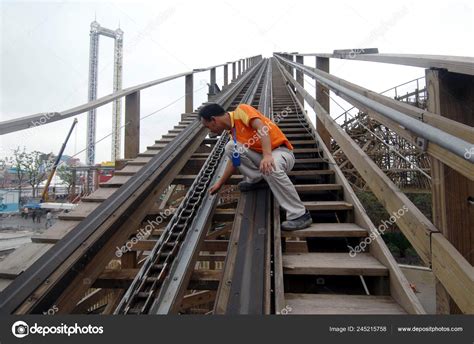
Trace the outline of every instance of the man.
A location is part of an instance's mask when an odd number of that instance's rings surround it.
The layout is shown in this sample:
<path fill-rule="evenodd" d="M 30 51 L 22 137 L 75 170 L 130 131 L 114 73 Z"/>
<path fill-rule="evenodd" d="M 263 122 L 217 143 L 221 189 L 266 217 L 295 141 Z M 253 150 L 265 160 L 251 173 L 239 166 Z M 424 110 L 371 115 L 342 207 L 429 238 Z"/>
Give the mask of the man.
<path fill-rule="evenodd" d="M 50 211 L 49 210 L 46 214 L 46 219 L 45 228 L 47 229 L 52 226 L 52 216 Z"/>
<path fill-rule="evenodd" d="M 295 159 L 292 151 L 293 147 L 278 126 L 250 105 L 241 104 L 233 112 L 226 112 L 220 105 L 211 103 L 205 106 L 198 112 L 202 124 L 212 132 L 221 135 L 225 130 L 231 135 L 231 139 L 226 146 L 226 153 L 230 158 L 222 176 L 210 189 L 211 194 L 216 193 L 237 170 L 245 177 L 243 182 L 239 183 L 240 190 L 244 192 L 264 187 L 267 183 L 280 206 L 286 210 L 287 220 L 282 223 L 282 230 L 297 230 L 307 228 L 312 222 L 311 216 L 302 203 L 296 190 L 287 174 L 294 166 Z"/>

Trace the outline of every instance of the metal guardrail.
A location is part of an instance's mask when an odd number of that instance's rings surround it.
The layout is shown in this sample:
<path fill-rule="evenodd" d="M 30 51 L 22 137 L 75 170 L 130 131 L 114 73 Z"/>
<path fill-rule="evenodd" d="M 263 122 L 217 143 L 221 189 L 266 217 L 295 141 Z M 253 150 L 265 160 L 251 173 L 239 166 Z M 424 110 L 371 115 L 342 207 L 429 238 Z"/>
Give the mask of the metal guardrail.
<path fill-rule="evenodd" d="M 226 68 L 228 64 L 233 63 L 233 76 L 235 77 L 236 73 L 234 64 L 243 60 L 238 60 L 209 67 L 196 69 L 147 82 L 118 91 L 107 95 L 100 98 L 60 112 L 44 112 L 16 119 L 0 122 L 0 135 L 27 129 L 54 122 L 87 112 L 107 104 L 123 97 L 125 97 L 151 87 L 173 80 L 183 77 L 188 77 L 194 74 L 206 71 L 211 71 L 215 77 L 215 69 L 222 66 Z M 261 59 L 261 55 L 248 58 L 246 60 L 252 59 L 253 65 Z M 192 93 L 187 92 L 186 97 L 192 97 Z"/>
<path fill-rule="evenodd" d="M 287 65 L 296 69 L 317 80 L 337 93 L 341 93 L 372 110 L 383 115 L 415 133 L 420 137 L 434 143 L 460 157 L 474 163 L 474 156 L 465 156 L 465 152 L 471 150 L 472 144 L 464 140 L 454 136 L 428 124 L 419 121 L 399 111 L 377 102 L 334 82 L 326 77 L 325 72 L 313 70 L 302 64 L 293 62 L 278 55 L 275 55 L 278 60 Z"/>

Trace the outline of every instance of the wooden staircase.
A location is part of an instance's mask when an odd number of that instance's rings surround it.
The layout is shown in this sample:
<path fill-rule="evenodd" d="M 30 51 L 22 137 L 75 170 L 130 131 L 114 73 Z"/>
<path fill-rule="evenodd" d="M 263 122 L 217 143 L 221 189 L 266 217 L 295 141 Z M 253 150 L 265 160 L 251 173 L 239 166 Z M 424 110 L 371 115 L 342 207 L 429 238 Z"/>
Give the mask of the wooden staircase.
<path fill-rule="evenodd" d="M 275 313 L 280 314 L 424 314 L 423 309 L 374 226 L 367 216 L 362 206 L 329 152 L 322 142 L 309 119 L 283 81 L 281 73 L 275 64 L 273 71 L 273 113 L 277 114 L 287 109 L 288 115 L 281 119 L 278 125 L 295 147 L 296 164 L 289 175 L 306 207 L 311 213 L 313 224 L 304 230 L 289 232 L 281 231 L 277 222 L 274 231 Z M 276 216 L 275 221 L 280 223 L 284 220 L 285 212 L 276 205 Z M 362 248 L 358 254 L 353 251 L 356 247 Z"/>

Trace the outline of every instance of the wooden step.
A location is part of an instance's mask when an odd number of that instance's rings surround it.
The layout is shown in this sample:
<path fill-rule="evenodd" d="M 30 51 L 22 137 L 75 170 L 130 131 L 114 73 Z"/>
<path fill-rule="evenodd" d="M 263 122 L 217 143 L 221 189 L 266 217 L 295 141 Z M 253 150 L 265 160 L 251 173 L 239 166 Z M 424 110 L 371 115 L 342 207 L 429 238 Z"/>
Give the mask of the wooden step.
<path fill-rule="evenodd" d="M 107 188 L 108 187 L 120 187 L 128 181 L 131 177 L 132 176 L 114 176 L 106 182 L 102 183 L 101 183 L 98 185 L 102 188 L 103 187 Z"/>
<path fill-rule="evenodd" d="M 368 234 L 367 230 L 353 223 L 313 223 L 311 226 L 305 229 L 288 232 L 289 231 L 282 231 L 282 237 L 297 237 L 301 238 L 314 237 L 366 237 Z"/>
<path fill-rule="evenodd" d="M 143 166 L 147 164 L 152 158 L 153 157 L 138 157 L 128 162 L 127 165 L 136 165 Z"/>
<path fill-rule="evenodd" d="M 356 295 L 320 294 L 301 294 L 285 293 L 285 301 L 291 310 L 290 314 L 406 314 L 405 310 L 394 301 L 392 297 L 388 296 Z"/>
<path fill-rule="evenodd" d="M 308 124 L 302 121 L 303 122 L 291 123 L 281 123 L 283 122 L 278 123 L 278 126 L 281 128 L 299 128 L 305 126 L 303 127 L 308 127 Z"/>
<path fill-rule="evenodd" d="M 326 160 L 321 158 L 298 158 L 300 159 L 295 159 L 295 163 L 296 165 L 301 164 L 310 164 L 326 162 Z"/>
<path fill-rule="evenodd" d="M 7 256 L 1 263 L 0 270 L 0 278 L 4 278 L 13 279 L 23 272 L 53 246 L 52 244 L 34 243 L 27 243 L 14 251 Z"/>
<path fill-rule="evenodd" d="M 288 176 L 293 177 L 315 176 L 318 175 L 330 175 L 334 174 L 334 170 L 312 170 L 308 171 L 292 171 L 288 172 Z M 320 207 L 324 208 L 325 205 L 322 203 L 327 203 L 326 206 L 330 209 L 335 208 L 339 208 L 343 207 L 345 209 L 335 209 L 338 210 L 347 210 L 346 208 L 352 209 L 352 205 L 348 203 L 344 202 L 307 202 L 310 203 L 319 203 L 317 204 L 309 204 L 309 206 L 314 208 L 309 210 L 320 210 L 316 208 Z M 192 174 L 181 174 L 176 176 L 174 180 L 173 179 L 173 184 L 191 185 L 194 181 L 198 175 Z M 233 175 L 228 179 L 226 184 L 233 185 L 237 184 L 244 179 L 241 175 Z M 126 176 L 114 176 L 114 178 L 124 177 Z M 100 186 L 104 187 L 108 184 L 105 183 Z M 325 210 L 327 209 L 320 209 Z"/>
<path fill-rule="evenodd" d="M 313 139 L 309 139 L 307 140 L 290 140 L 290 141 L 293 146 L 310 145 L 316 146 L 317 144 L 317 142 Z"/>
<path fill-rule="evenodd" d="M 151 146 L 147 146 L 147 150 L 158 150 L 158 151 L 166 147 L 167 144 L 155 144 Z"/>
<path fill-rule="evenodd" d="M 294 139 L 305 139 L 303 138 L 311 139 L 315 139 L 308 133 L 296 133 L 292 134 L 287 134 L 285 135 L 289 140 Z"/>
<path fill-rule="evenodd" d="M 339 275 L 388 276 L 388 269 L 369 253 L 359 253 L 352 257 L 347 253 L 317 253 L 312 252 L 308 253 L 283 253 L 283 270 L 284 274 L 301 275 Z"/>
<path fill-rule="evenodd" d="M 282 127 L 281 130 L 285 133 L 297 133 L 295 132 L 309 133 L 307 132 L 311 129 L 307 128 L 300 127 L 296 128 L 288 128 Z"/>
<path fill-rule="evenodd" d="M 87 217 L 91 212 L 101 205 L 101 203 L 99 202 L 81 202 L 72 210 L 67 213 L 63 212 L 64 213 L 59 214 L 58 218 L 59 220 L 72 221 L 81 221 Z"/>
<path fill-rule="evenodd" d="M 294 154 L 310 153 L 314 153 L 321 152 L 323 151 L 319 148 L 295 148 L 293 151 Z"/>
<path fill-rule="evenodd" d="M 147 150 L 143 152 L 138 154 L 138 157 L 153 157 L 162 149 L 158 149 L 156 150 Z"/>
<path fill-rule="evenodd" d="M 319 192 L 328 191 L 341 191 L 342 189 L 342 185 L 340 184 L 303 184 L 299 185 L 295 185 L 296 191 L 300 194 Z"/>
<path fill-rule="evenodd" d="M 55 243 L 64 237 L 68 233 L 76 227 L 81 221 L 79 220 L 74 221 L 59 221 L 55 222 L 53 226 L 49 228 L 46 232 L 40 234 L 34 235 L 31 238 L 32 242 L 39 243 Z"/>
<path fill-rule="evenodd" d="M 123 168 L 123 169 L 115 171 L 114 174 L 114 175 L 131 176 L 135 175 L 143 166 L 137 165 L 128 165 Z"/>
<path fill-rule="evenodd" d="M 82 202 L 102 202 L 111 197 L 113 193 L 114 193 L 119 189 L 117 188 L 110 187 L 108 188 L 100 188 L 96 190 L 91 194 L 82 198 L 81 199 Z"/>
<path fill-rule="evenodd" d="M 320 169 L 316 170 L 307 170 L 295 171 L 291 171 L 286 174 L 289 176 L 305 176 L 324 175 L 332 175 L 335 173 L 334 170 L 324 169 Z"/>
<path fill-rule="evenodd" d="M 307 210 L 312 211 L 326 211 L 331 210 L 335 211 L 342 210 L 352 210 L 354 206 L 350 203 L 342 201 L 309 201 L 307 202 L 303 202 Z"/>

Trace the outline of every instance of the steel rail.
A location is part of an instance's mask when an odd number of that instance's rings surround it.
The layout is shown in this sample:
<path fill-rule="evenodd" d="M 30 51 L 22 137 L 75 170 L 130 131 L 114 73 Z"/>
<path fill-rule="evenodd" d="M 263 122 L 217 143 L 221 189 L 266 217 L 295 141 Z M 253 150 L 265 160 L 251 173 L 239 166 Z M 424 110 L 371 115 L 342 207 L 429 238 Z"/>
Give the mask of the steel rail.
<path fill-rule="evenodd" d="M 153 306 L 153 312 L 168 312 L 178 291 L 178 286 L 182 285 L 184 274 L 176 276 L 176 271 L 182 272 L 193 255 L 188 249 L 181 250 L 183 241 L 194 239 L 194 246 L 199 240 L 205 226 L 195 227 L 191 236 L 187 235 L 200 209 L 203 209 L 201 203 L 204 199 L 205 208 L 209 211 L 211 203 L 215 202 L 216 196 L 205 198 L 209 184 L 217 169 L 222 173 L 222 154 L 228 139 L 228 135 L 222 135 L 218 142 L 209 156 L 200 172 L 190 188 L 186 196 L 172 218 L 137 275 L 116 309 L 114 314 L 141 314 L 148 313 Z M 250 70 L 241 80 L 241 84 L 246 83 L 262 65 L 262 61 Z M 167 307 L 159 309 L 160 302 L 156 300 L 158 296 L 162 297 L 167 296 Z M 228 102 L 230 97 L 218 97 L 216 102 L 222 105 Z M 172 279 L 167 279 L 170 271 L 175 275 Z M 186 255 L 186 259 L 180 260 L 175 257 Z M 163 285 L 166 291 L 161 292 Z M 170 284 L 170 281 L 176 282 Z"/>
<path fill-rule="evenodd" d="M 47 308 L 61 293 L 62 286 L 67 285 L 80 270 L 80 266 L 85 264 L 100 248 L 104 241 L 111 237 L 140 204 L 153 189 L 155 184 L 171 169 L 175 161 L 179 160 L 183 154 L 205 128 L 196 120 L 185 128 L 171 143 L 167 145 L 151 159 L 149 163 L 139 170 L 136 174 L 114 193 L 113 197 L 106 200 L 62 239 L 36 261 L 0 293 L 0 314 L 8 314 L 12 313 L 27 300 L 30 295 L 44 283 L 48 283 L 50 287 L 48 293 L 41 298 L 35 301 L 31 308 L 31 312 L 38 312 Z M 48 281 L 48 277 L 61 266 L 64 261 L 75 251 L 81 247 L 84 241 L 107 221 L 111 220 L 112 224 L 106 231 L 100 241 L 94 246 L 89 248 L 88 254 L 84 256 L 71 267 L 59 282 Z M 117 215 L 118 209 L 131 197 L 145 186 L 145 190 L 138 195 L 135 202 L 122 213 Z M 244 78 L 223 92 L 220 98 L 225 99 L 230 98 L 246 79 Z"/>

